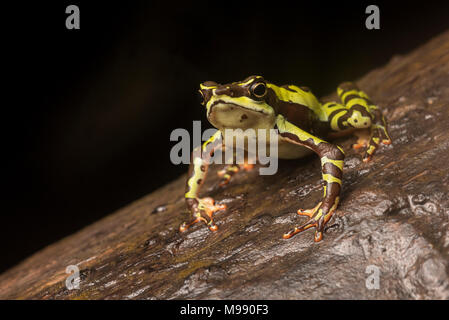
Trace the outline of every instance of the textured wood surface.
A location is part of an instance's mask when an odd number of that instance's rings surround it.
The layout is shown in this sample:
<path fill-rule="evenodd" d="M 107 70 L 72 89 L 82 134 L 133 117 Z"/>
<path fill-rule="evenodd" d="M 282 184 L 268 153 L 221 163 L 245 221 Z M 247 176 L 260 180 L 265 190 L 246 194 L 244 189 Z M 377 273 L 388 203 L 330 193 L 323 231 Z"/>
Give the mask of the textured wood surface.
<path fill-rule="evenodd" d="M 383 110 L 389 122 L 393 145 L 381 149 L 370 164 L 361 163 L 361 155 L 349 147 L 356 138 L 346 138 L 337 142 L 347 151 L 341 203 L 321 243 L 313 243 L 313 229 L 288 240 L 282 239 L 282 234 L 304 220 L 295 214 L 297 208 L 313 207 L 322 196 L 319 159 L 315 156 L 300 160 L 279 162 L 279 172 L 273 176 L 259 176 L 257 170 L 241 173 L 224 189 L 217 188 L 216 169 L 212 169 L 201 194 L 215 197 L 218 202 L 227 204 L 228 210 L 215 215 L 219 231 L 213 234 L 201 224 L 182 235 L 177 228 L 186 218 L 183 196 L 185 176 L 78 232 L 40 251 L 0 276 L 0 299 L 204 299 L 208 298 L 251 299 L 348 299 L 400 299 L 449 298 L 449 115 L 449 32 L 445 32 L 407 55 L 393 57 L 386 66 L 372 71 L 357 82 Z M 81 272 L 80 289 L 68 290 L 65 285 L 68 265 L 77 265 Z M 380 269 L 379 289 L 370 290 L 366 287 L 367 269 L 371 265 Z"/>

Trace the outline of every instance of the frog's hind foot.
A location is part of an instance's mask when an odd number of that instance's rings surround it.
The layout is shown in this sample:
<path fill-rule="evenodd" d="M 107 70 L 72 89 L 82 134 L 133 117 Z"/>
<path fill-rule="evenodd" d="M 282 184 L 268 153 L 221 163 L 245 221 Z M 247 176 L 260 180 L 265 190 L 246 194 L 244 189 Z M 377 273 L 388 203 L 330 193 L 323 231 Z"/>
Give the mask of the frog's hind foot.
<path fill-rule="evenodd" d="M 253 164 L 245 163 L 241 165 L 240 164 L 240 168 L 248 172 L 253 170 L 253 169 L 255 165 Z"/>
<path fill-rule="evenodd" d="M 233 175 L 234 175 L 241 170 L 240 169 L 239 165 L 227 165 L 221 170 L 217 172 L 217 175 L 221 178 L 219 182 L 219 186 L 222 187 L 228 184 L 230 181 Z"/>
<path fill-rule="evenodd" d="M 371 160 L 375 152 L 379 147 L 380 144 L 389 145 L 392 143 L 391 138 L 389 137 L 387 132 L 385 128 L 381 125 L 373 125 L 372 129 L 371 130 L 371 134 L 370 139 L 365 142 L 366 147 L 365 152 L 363 158 L 363 162 L 367 163 Z"/>
<path fill-rule="evenodd" d="M 310 218 L 312 218 L 313 214 L 314 214 L 321 204 L 323 202 L 319 202 L 317 206 L 311 209 L 299 209 L 297 210 L 297 214 L 302 216 L 306 216 Z"/>
<path fill-rule="evenodd" d="M 221 178 L 219 182 L 219 186 L 222 187 L 228 184 L 233 176 L 241 170 L 250 171 L 254 168 L 254 164 L 253 164 L 243 163 L 245 164 L 237 165 L 229 165 L 225 166 L 222 170 L 218 171 L 217 174 Z"/>
<path fill-rule="evenodd" d="M 326 224 L 330 219 L 335 211 L 336 205 L 334 205 L 326 214 L 324 210 L 322 202 L 320 202 L 315 208 L 303 210 L 301 209 L 298 210 L 298 214 L 309 217 L 309 219 L 303 224 L 284 234 L 283 237 L 284 239 L 288 239 L 299 233 L 304 231 L 310 228 L 315 227 L 316 231 L 315 232 L 314 241 L 317 242 L 321 241 L 323 237 L 324 228 Z"/>
<path fill-rule="evenodd" d="M 363 162 L 367 163 L 371 160 L 375 152 L 379 147 L 380 144 L 389 145 L 392 143 L 384 127 L 380 125 L 375 125 L 369 130 L 360 130 L 353 132 L 358 138 L 356 143 L 351 146 L 355 150 L 365 149 L 363 157 Z"/>
<path fill-rule="evenodd" d="M 182 223 L 179 229 L 180 232 L 184 232 L 192 226 L 197 223 L 202 221 L 206 224 L 211 231 L 218 231 L 218 226 L 214 223 L 213 218 L 213 214 L 218 211 L 227 209 L 225 204 L 215 205 L 214 199 L 209 197 L 200 199 L 192 199 L 191 209 L 193 213 L 193 217 L 191 221 Z"/>
<path fill-rule="evenodd" d="M 366 162 L 370 160 L 374 152 L 378 147 L 380 143 L 385 144 L 383 145 L 388 145 L 392 144 L 392 141 L 384 125 L 376 124 L 372 126 L 372 135 L 364 157 L 363 161 Z"/>

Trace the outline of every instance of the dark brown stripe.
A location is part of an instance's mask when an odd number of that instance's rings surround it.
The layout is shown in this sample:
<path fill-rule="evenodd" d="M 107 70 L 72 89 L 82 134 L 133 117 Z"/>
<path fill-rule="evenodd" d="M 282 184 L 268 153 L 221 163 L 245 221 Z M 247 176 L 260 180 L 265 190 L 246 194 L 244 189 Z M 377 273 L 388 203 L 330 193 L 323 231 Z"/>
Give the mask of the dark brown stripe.
<path fill-rule="evenodd" d="M 326 195 L 321 207 L 325 213 L 329 212 L 329 211 L 332 207 L 334 205 L 335 199 L 340 194 L 341 188 L 339 184 L 334 182 L 332 183 L 328 183 L 326 189 Z"/>
<path fill-rule="evenodd" d="M 318 149 L 318 145 L 315 145 L 313 141 L 314 140 L 310 138 L 305 141 L 300 140 L 297 136 L 291 133 L 287 132 L 280 133 L 280 136 L 289 139 L 307 147 L 309 147 L 314 151 L 318 153 L 319 147 Z M 320 142 L 319 146 L 321 144 Z"/>
<path fill-rule="evenodd" d="M 291 92 L 293 92 L 297 93 L 297 91 L 291 88 L 289 88 L 289 85 L 283 85 L 280 87 Z"/>
<path fill-rule="evenodd" d="M 342 176 L 343 174 L 340 168 L 339 168 L 335 165 L 332 163 L 328 162 L 323 165 L 323 169 L 322 170 L 323 174 L 330 174 L 336 178 L 342 179 Z"/>
<path fill-rule="evenodd" d="M 336 115 L 342 111 L 348 111 L 348 109 L 347 109 L 343 106 L 341 106 L 341 108 L 335 110 L 328 116 L 329 120 L 329 124 L 331 122 L 332 118 L 336 116 Z M 346 115 L 347 114 L 343 114 L 339 117 L 342 117 Z"/>
<path fill-rule="evenodd" d="M 346 105 L 350 100 L 355 99 L 362 99 L 366 100 L 364 98 L 358 95 L 354 94 L 349 94 L 351 95 L 346 96 L 344 100 L 345 101 L 341 101 Z"/>

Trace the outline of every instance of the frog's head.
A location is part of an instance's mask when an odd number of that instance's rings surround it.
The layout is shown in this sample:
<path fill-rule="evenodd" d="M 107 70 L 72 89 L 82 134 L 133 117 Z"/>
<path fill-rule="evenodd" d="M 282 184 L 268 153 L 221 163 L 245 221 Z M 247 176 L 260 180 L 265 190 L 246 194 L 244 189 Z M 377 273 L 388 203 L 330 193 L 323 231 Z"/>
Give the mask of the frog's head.
<path fill-rule="evenodd" d="M 202 105 L 206 107 L 208 119 L 212 125 L 221 130 L 226 129 L 233 129 L 240 128 L 244 130 L 248 128 L 271 128 L 275 121 L 275 111 L 272 106 L 274 99 L 276 99 L 274 92 L 267 87 L 267 83 L 262 76 L 251 76 L 242 81 L 221 85 L 211 81 L 205 82 L 200 85 L 199 95 Z"/>

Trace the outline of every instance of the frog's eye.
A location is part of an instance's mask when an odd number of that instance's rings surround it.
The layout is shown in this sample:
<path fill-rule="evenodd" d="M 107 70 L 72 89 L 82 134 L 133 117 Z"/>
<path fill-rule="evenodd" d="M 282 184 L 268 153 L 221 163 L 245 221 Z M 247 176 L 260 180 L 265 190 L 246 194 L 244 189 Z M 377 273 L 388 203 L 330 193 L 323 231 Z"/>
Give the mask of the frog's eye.
<path fill-rule="evenodd" d="M 202 105 L 204 105 L 205 99 L 203 92 L 200 90 L 199 89 L 197 95 L 199 103 Z"/>
<path fill-rule="evenodd" d="M 257 98 L 262 98 L 266 93 L 267 92 L 265 83 L 261 82 L 260 82 L 253 84 L 251 87 L 251 93 Z"/>

